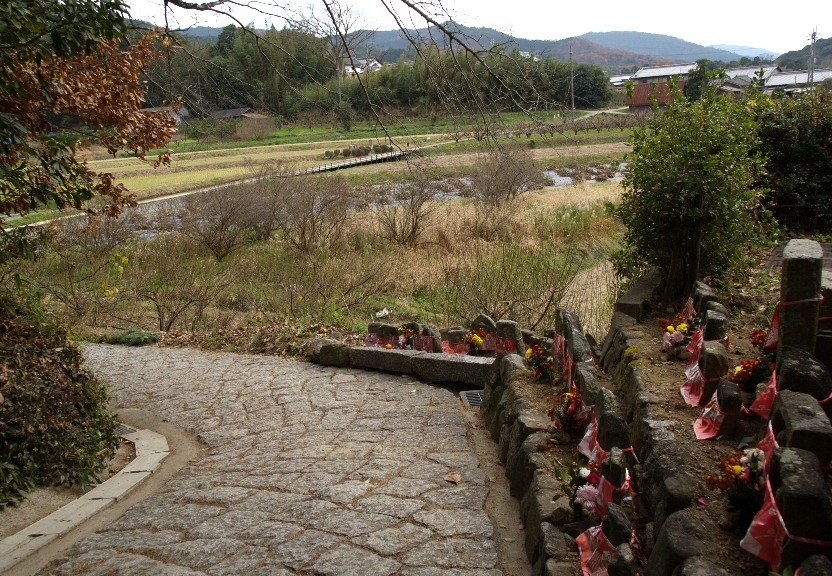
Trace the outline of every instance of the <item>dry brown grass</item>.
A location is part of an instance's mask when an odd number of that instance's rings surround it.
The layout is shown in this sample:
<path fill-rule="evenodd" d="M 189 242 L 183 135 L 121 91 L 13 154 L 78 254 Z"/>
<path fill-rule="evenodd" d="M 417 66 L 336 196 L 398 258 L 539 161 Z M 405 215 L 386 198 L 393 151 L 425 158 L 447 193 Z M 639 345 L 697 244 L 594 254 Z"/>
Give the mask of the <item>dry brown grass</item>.
<path fill-rule="evenodd" d="M 616 223 L 603 215 L 602 201 L 616 201 L 622 190 L 620 184 L 615 182 L 599 183 L 582 183 L 561 189 L 549 189 L 526 193 L 517 199 L 518 208 L 508 224 L 508 235 L 491 241 L 483 241 L 475 232 L 477 213 L 475 198 L 464 198 L 441 202 L 437 207 L 432 222 L 426 229 L 419 244 L 411 247 L 398 246 L 390 242 L 379 243 L 380 228 L 374 213 L 370 210 L 352 213 L 344 234 L 352 244 L 372 246 L 383 267 L 393 271 L 387 282 L 387 294 L 401 302 L 401 309 L 407 308 L 406 302 L 413 294 L 433 292 L 448 279 L 449 267 L 458 270 L 482 264 L 478 259 L 496 256 L 505 249 L 518 248 L 532 253 L 544 246 L 559 246 L 567 260 L 556 266 L 565 266 L 570 277 L 581 269 L 581 265 L 567 259 L 576 257 L 585 262 L 597 261 L 596 256 L 614 245 L 620 232 Z M 564 303 L 585 318 L 587 330 L 595 334 L 603 334 L 609 317 L 609 303 L 616 288 L 611 266 L 604 261 L 589 269 L 581 271 L 569 282 L 564 295 Z M 437 310 L 441 323 L 458 323 L 460 318 L 445 316 Z M 594 218 L 575 217 L 575 213 L 586 214 L 586 210 L 594 210 Z M 349 253 L 341 256 L 344 265 L 349 266 Z M 559 218 L 570 221 L 560 229 L 557 222 Z M 516 270 L 508 274 L 522 275 L 524 270 Z M 561 273 L 556 268 L 551 273 Z"/>
<path fill-rule="evenodd" d="M 555 207 L 574 204 L 581 205 L 587 205 L 602 202 L 617 202 L 624 189 L 619 181 L 607 181 L 598 183 L 591 183 L 583 182 L 561 188 L 531 191 L 525 195 L 523 199 L 527 205 L 527 210 L 531 211 L 536 210 L 540 211 Z"/>

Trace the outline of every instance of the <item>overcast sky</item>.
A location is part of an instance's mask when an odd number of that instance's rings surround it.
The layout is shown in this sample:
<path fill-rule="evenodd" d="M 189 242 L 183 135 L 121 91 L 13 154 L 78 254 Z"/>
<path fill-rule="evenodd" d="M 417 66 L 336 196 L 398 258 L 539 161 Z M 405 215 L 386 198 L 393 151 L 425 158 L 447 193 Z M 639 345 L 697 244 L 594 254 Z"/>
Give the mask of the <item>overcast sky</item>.
<path fill-rule="evenodd" d="M 605 0 L 584 1 L 520 0 L 443 0 L 448 13 L 456 21 L 464 25 L 496 28 L 520 38 L 557 40 L 592 32 L 615 31 L 636 31 L 670 35 L 702 45 L 729 44 L 762 48 L 779 53 L 802 48 L 806 45 L 813 29 L 817 29 L 819 39 L 832 36 L 832 0 L 810 0 L 793 4 L 763 0 L 753 2 L 742 0 L 701 0 L 697 2 L 675 2 L 647 0 L 628 2 Z M 395 28 L 395 23 L 384 7 L 383 0 L 346 0 L 353 10 L 362 14 L 367 28 L 386 30 Z M 224 26 L 232 22 L 219 16 L 193 12 L 185 13 L 173 9 L 171 26 L 187 27 L 193 25 Z M 133 17 L 163 24 L 163 0 L 127 0 Z M 262 14 L 233 5 L 230 10 L 242 22 L 263 28 L 267 18 Z M 386 0 L 406 21 L 407 27 L 424 27 L 424 21 L 414 17 L 411 21 L 407 8 L 397 0 Z M 236 0 L 236 4 L 251 4 L 276 13 L 272 0 Z M 312 5 L 316 0 L 296 0 L 299 6 Z M 279 28 L 283 25 L 278 19 L 269 19 Z M 630 51 L 638 53 L 638 46 L 633 46 Z"/>

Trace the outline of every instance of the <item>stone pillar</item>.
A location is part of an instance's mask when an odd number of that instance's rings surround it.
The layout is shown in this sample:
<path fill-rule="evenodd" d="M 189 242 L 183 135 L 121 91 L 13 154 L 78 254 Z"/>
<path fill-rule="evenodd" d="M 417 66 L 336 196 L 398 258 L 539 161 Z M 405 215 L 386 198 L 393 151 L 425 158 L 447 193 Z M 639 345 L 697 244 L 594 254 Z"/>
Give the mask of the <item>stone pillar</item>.
<path fill-rule="evenodd" d="M 820 303 L 818 299 L 821 293 L 822 261 L 823 256 L 821 247 L 817 242 L 803 239 L 796 239 L 788 242 L 784 250 L 779 315 L 779 329 L 778 360 L 784 346 L 803 349 L 814 353 L 816 342 Z"/>
<path fill-rule="evenodd" d="M 713 309 L 705 310 L 703 317 L 704 326 L 703 337 L 704 341 L 715 340 L 723 340 L 726 336 L 728 320 L 728 316 Z"/>
<path fill-rule="evenodd" d="M 601 471 L 602 475 L 611 485 L 617 489 L 624 485 L 626 478 L 627 468 L 624 454 L 621 449 L 615 447 L 611 449 L 609 457 L 602 463 Z M 620 504 L 624 496 L 622 491 L 616 490 L 613 494 L 613 503 Z"/>
<path fill-rule="evenodd" d="M 442 352 L 442 339 L 441 334 L 439 330 L 435 325 L 427 324 L 422 327 L 422 332 L 423 336 L 430 336 L 432 341 L 432 352 L 435 353 Z"/>
<path fill-rule="evenodd" d="M 484 314 L 480 314 L 471 322 L 471 329 L 474 330 L 481 328 L 485 330 L 488 333 L 496 333 L 496 322 L 490 317 Z"/>
<path fill-rule="evenodd" d="M 783 389 L 779 393 L 772 406 L 771 419 L 772 428 L 778 443 L 781 447 L 799 448 L 810 451 L 816 455 L 821 465 L 825 467 L 832 461 L 832 425 L 815 398 L 807 394 Z"/>
<path fill-rule="evenodd" d="M 789 565 L 796 566 L 809 557 L 816 553 L 827 554 L 829 548 L 801 539 L 827 541 L 832 530 L 832 506 L 829 501 L 827 485 L 818 462 L 811 453 L 787 448 L 778 448 L 773 455 L 770 470 L 771 485 L 777 506 L 789 535 L 784 541 L 779 569 Z"/>
<path fill-rule="evenodd" d="M 717 389 L 717 403 L 720 411 L 724 417 L 723 421 L 720 427 L 720 434 L 730 436 L 736 431 L 737 423 L 742 406 L 742 402 L 739 389 L 735 383 L 724 379 L 719 381 Z"/>
<path fill-rule="evenodd" d="M 702 351 L 699 361 L 699 366 L 703 379 L 703 391 L 700 400 L 699 405 L 704 406 L 710 401 L 720 379 L 725 378 L 728 372 L 730 365 L 730 359 L 727 351 L 724 345 L 717 341 L 704 341 Z"/>
<path fill-rule="evenodd" d="M 822 274 L 822 280 L 821 293 L 823 297 L 820 308 L 818 327 L 818 335 L 814 353 L 817 359 L 821 362 L 832 372 L 832 271 L 828 270 L 824 270 Z"/>
<path fill-rule="evenodd" d="M 498 339 L 505 339 L 505 345 L 507 345 L 509 341 L 513 342 L 513 352 L 522 355 L 524 354 L 525 348 L 522 331 L 516 322 L 508 320 L 500 320 L 496 322 L 496 334 Z M 509 345 L 508 350 L 512 347 Z"/>

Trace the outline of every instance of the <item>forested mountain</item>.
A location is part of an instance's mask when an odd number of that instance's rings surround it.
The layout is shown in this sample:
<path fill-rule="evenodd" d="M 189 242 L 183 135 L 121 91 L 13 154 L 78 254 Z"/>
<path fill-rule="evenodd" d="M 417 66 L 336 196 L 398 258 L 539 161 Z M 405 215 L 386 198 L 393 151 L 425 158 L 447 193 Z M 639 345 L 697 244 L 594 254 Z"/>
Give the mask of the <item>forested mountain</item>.
<path fill-rule="evenodd" d="M 806 45 L 803 49 L 788 52 L 783 54 L 776 59 L 777 63 L 785 70 L 807 70 L 809 66 L 809 61 L 811 49 L 810 45 Z M 817 40 L 815 46 L 816 62 L 815 64 L 816 68 L 832 68 L 832 38 Z"/>
<path fill-rule="evenodd" d="M 628 51 L 633 53 L 662 58 L 675 63 L 693 62 L 703 59 L 726 62 L 737 61 L 741 59 L 742 55 L 711 47 L 707 47 L 685 41 L 675 37 L 666 35 L 627 31 L 617 31 L 613 32 L 591 32 L 581 36 L 601 46 L 609 48 Z"/>
<path fill-rule="evenodd" d="M 669 60 L 602 46 L 583 37 L 577 37 L 561 40 L 553 43 L 545 53 L 563 61 L 568 60 L 571 48 L 574 61 L 602 66 L 619 68 L 636 66 L 637 67 L 670 63 Z"/>

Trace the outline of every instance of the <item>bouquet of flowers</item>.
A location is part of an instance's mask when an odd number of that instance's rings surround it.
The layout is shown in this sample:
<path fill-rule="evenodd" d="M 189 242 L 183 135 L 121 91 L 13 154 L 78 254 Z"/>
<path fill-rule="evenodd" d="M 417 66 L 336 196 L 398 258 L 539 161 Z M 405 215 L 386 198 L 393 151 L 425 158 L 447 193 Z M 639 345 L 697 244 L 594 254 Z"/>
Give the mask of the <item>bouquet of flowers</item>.
<path fill-rule="evenodd" d="M 766 331 L 759 329 L 753 329 L 749 336 L 749 339 L 752 346 L 763 351 L 768 335 Z"/>
<path fill-rule="evenodd" d="M 535 376 L 539 379 L 551 380 L 552 374 L 554 367 L 554 360 L 551 355 L 549 350 L 539 344 L 536 344 L 526 349 L 525 355 L 528 362 L 535 371 Z"/>
<path fill-rule="evenodd" d="M 772 353 L 762 350 L 768 334 L 763 330 L 755 329 L 749 334 L 749 340 L 753 346 L 763 352 L 764 359 L 750 359 L 742 360 L 729 374 L 729 379 L 737 384 L 743 396 L 743 404 L 747 406 L 751 404 L 756 396 L 756 388 L 759 383 L 768 381 L 774 368 Z"/>
<path fill-rule="evenodd" d="M 741 391 L 746 392 L 754 392 L 758 383 L 767 381 L 771 375 L 771 369 L 767 362 L 757 359 L 750 359 L 746 360 L 742 360 L 739 365 L 735 367 L 730 375 L 730 380 L 738 384 Z"/>
<path fill-rule="evenodd" d="M 763 503 L 765 484 L 765 454 L 758 448 L 749 448 L 721 459 L 719 472 L 706 476 L 706 485 L 710 490 L 719 489 L 727 500 L 728 510 L 736 515 L 736 524 L 738 528 L 746 529 Z"/>
<path fill-rule="evenodd" d="M 401 340 L 401 344 L 402 348 L 413 348 L 415 345 L 416 338 L 418 335 L 416 331 L 411 328 L 408 328 L 403 325 L 399 327 L 399 332 L 402 336 Z"/>
<path fill-rule="evenodd" d="M 559 429 L 569 432 L 579 432 L 585 415 L 582 409 L 582 401 L 580 393 L 573 383 L 568 392 L 561 394 L 558 398 L 555 404 L 549 411 L 549 416 L 554 422 L 554 426 Z"/>
<path fill-rule="evenodd" d="M 669 359 L 676 358 L 684 360 L 688 359 L 690 355 L 687 351 L 687 344 L 689 344 L 695 327 L 690 324 L 686 312 L 684 311 L 675 315 L 672 319 L 664 318 L 659 318 L 657 321 L 664 331 L 662 339 L 662 352 L 666 354 Z"/>
<path fill-rule="evenodd" d="M 564 495 L 569 497 L 573 506 L 573 519 L 577 521 L 592 516 L 596 513 L 601 477 L 596 463 L 590 463 L 574 461 L 568 465 L 558 469 L 555 473 L 564 488 Z"/>
<path fill-rule="evenodd" d="M 479 328 L 475 330 L 468 330 L 465 340 L 469 345 L 469 351 L 473 353 L 477 352 L 483 343 L 486 334 L 484 328 Z"/>

